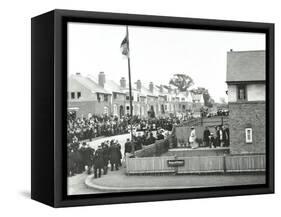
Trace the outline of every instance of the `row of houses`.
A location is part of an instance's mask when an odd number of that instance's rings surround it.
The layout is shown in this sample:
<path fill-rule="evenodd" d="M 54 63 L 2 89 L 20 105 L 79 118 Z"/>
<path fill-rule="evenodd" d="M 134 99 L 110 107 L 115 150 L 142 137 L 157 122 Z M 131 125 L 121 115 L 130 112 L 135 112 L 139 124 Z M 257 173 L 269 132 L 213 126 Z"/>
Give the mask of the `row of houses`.
<path fill-rule="evenodd" d="M 106 114 L 121 117 L 127 114 L 130 114 L 130 106 L 129 85 L 127 80 L 123 76 L 120 80 L 119 83 L 107 78 L 105 72 L 100 72 L 97 78 L 90 75 L 85 76 L 80 73 L 73 74 L 68 77 L 68 110 L 75 112 L 78 117 L 84 116 L 84 117 L 95 114 L 96 115 Z M 144 118 L 155 115 L 157 117 L 163 117 L 171 115 L 181 116 L 187 114 L 187 111 L 194 111 L 196 115 L 204 104 L 203 94 L 195 94 L 184 92 L 179 92 L 177 88 L 173 88 L 169 86 L 160 85 L 156 85 L 151 81 L 148 86 L 143 85 L 142 80 L 138 80 L 132 84 L 132 106 L 133 114 Z"/>

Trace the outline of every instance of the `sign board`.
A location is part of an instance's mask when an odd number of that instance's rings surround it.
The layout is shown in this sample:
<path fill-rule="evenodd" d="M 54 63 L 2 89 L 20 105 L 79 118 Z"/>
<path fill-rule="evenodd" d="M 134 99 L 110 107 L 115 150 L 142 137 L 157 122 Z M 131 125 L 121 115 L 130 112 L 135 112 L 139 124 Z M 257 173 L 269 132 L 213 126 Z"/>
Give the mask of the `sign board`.
<path fill-rule="evenodd" d="M 169 160 L 167 161 L 168 167 L 175 167 L 184 166 L 185 162 L 184 160 Z"/>

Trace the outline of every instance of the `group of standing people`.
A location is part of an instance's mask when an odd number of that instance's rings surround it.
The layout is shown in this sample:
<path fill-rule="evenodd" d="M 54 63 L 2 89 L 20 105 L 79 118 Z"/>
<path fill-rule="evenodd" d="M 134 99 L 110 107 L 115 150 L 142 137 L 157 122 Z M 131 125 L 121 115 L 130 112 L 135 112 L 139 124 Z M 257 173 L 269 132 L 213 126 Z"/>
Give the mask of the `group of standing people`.
<path fill-rule="evenodd" d="M 204 145 L 211 148 L 222 147 L 228 147 L 230 142 L 229 132 L 229 128 L 227 128 L 223 125 L 219 126 L 216 126 L 215 129 L 215 133 L 211 133 L 209 129 L 210 128 L 206 126 L 203 134 L 203 139 Z"/>
<path fill-rule="evenodd" d="M 112 172 L 114 170 L 119 170 L 119 167 L 123 165 L 121 161 L 122 157 L 121 151 L 121 147 L 120 143 L 116 140 L 107 141 L 102 143 L 98 146 L 97 150 L 95 150 L 89 146 L 86 142 L 80 143 L 76 140 L 72 141 L 74 142 L 68 144 L 68 176 L 73 176 L 73 175 L 82 173 L 86 171 L 89 174 L 94 173 L 94 177 L 97 178 L 101 177 L 102 171 L 105 176 L 108 172 L 109 164 Z"/>

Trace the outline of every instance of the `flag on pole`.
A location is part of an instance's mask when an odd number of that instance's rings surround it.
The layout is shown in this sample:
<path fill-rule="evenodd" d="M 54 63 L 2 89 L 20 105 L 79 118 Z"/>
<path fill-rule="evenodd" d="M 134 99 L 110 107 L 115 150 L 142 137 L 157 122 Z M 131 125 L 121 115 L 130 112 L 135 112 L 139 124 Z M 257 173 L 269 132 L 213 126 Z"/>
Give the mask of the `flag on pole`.
<path fill-rule="evenodd" d="M 129 45 L 128 30 L 128 26 L 127 28 L 126 35 L 122 42 L 121 43 L 121 47 L 120 45 L 121 49 L 121 53 L 126 56 L 129 57 Z"/>

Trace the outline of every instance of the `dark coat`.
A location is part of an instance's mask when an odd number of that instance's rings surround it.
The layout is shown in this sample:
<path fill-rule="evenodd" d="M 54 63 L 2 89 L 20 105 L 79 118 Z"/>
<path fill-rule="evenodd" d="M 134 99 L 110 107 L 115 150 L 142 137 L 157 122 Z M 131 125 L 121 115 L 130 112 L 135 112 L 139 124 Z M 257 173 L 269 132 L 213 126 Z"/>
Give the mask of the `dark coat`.
<path fill-rule="evenodd" d="M 105 165 L 106 166 L 107 166 L 109 159 L 109 155 L 110 155 L 109 151 L 109 147 L 108 146 L 104 146 L 102 149 L 103 153 L 103 157 Z"/>
<path fill-rule="evenodd" d="M 125 153 L 131 153 L 132 149 L 131 144 L 131 142 L 126 142 L 125 145 Z"/>
<path fill-rule="evenodd" d="M 99 149 L 95 152 L 94 159 L 94 167 L 97 168 L 103 168 L 104 166 L 103 151 L 100 149 Z"/>
<path fill-rule="evenodd" d="M 85 164 L 83 165 L 90 165 L 92 164 L 93 156 L 93 150 L 89 147 L 82 147 L 80 150 L 81 155 L 83 163 Z"/>
<path fill-rule="evenodd" d="M 109 151 L 110 149 L 109 154 L 110 152 L 110 162 L 111 164 L 115 164 L 119 163 L 121 154 L 120 151 L 119 147 L 116 145 L 112 145 L 111 147 L 110 145 Z"/>
<path fill-rule="evenodd" d="M 203 136 L 203 140 L 207 142 L 209 141 L 210 131 L 208 130 L 204 130 Z"/>

